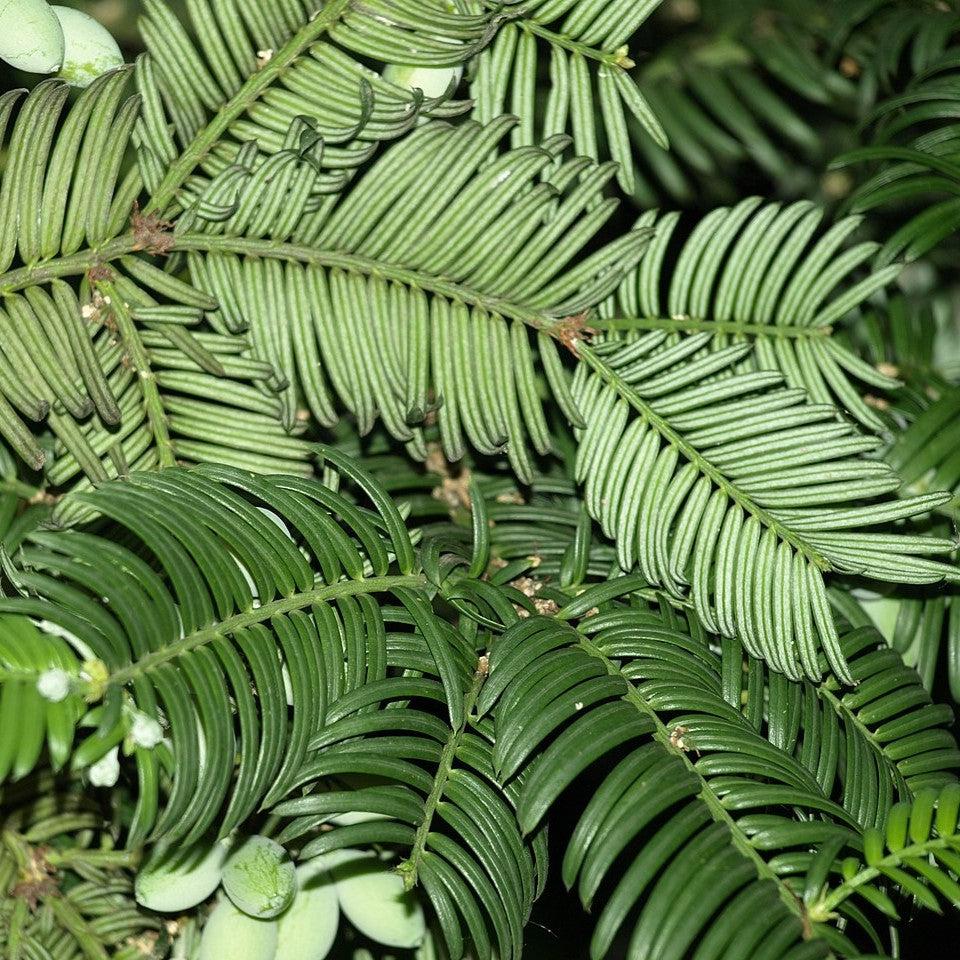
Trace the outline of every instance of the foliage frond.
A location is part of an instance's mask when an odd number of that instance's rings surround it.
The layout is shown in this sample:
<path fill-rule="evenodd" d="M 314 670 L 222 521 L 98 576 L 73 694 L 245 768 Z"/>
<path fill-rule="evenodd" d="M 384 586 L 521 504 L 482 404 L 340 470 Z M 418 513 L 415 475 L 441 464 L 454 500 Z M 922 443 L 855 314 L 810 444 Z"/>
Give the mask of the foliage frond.
<path fill-rule="evenodd" d="M 852 691 L 838 686 L 831 677 L 818 683 L 793 684 L 771 671 L 750 657 L 741 664 L 737 640 L 721 641 L 724 698 L 731 703 L 742 702 L 745 717 L 775 745 L 792 753 L 816 778 L 825 794 L 834 798 L 864 827 L 881 825 L 890 805 L 919 791 L 953 781 L 960 766 L 960 752 L 949 728 L 954 715 L 948 706 L 933 703 L 915 670 L 905 664 L 897 651 L 888 648 L 872 624 L 845 631 L 840 640 L 857 685 Z"/>
<path fill-rule="evenodd" d="M 604 4 L 578 0 L 511 0 L 506 9 L 515 9 L 521 15 L 503 25 L 492 43 L 478 55 L 470 86 L 474 117 L 485 124 L 507 111 L 522 118 L 510 137 L 513 147 L 530 146 L 552 137 L 570 134 L 576 153 L 599 162 L 608 157 L 617 162 L 616 174 L 619 184 L 629 196 L 636 191 L 636 168 L 631 142 L 631 128 L 636 128 L 663 149 L 669 145 L 662 125 L 630 72 L 633 65 L 626 43 L 663 0 L 613 0 Z M 549 89 L 542 101 L 538 93 L 538 77 L 549 71 Z M 482 9 L 482 0 L 469 0 L 470 9 Z"/>
<path fill-rule="evenodd" d="M 133 872 L 137 855 L 113 848 L 108 814 L 80 785 L 45 773 L 0 789 L 3 814 L 0 824 L 0 937 L 6 951 L 16 949 L 22 957 L 40 960 L 58 956 L 112 958 L 119 960 L 139 960 L 147 949 L 166 949 L 170 938 L 161 920 L 138 906 L 133 897 Z"/>
<path fill-rule="evenodd" d="M 75 728 L 83 712 L 81 699 L 67 695 L 69 679 L 80 674 L 80 661 L 76 652 L 63 637 L 42 632 L 27 617 L 4 615 L 0 620 L 0 680 L 2 684 L 0 711 L 4 731 L 0 748 L 0 781 L 21 779 L 35 768 L 45 748 L 51 768 L 58 772 L 69 759 L 72 752 Z"/>
<path fill-rule="evenodd" d="M 957 119 L 956 71 L 960 63 L 960 47 L 956 46 L 960 20 L 954 9 L 926 9 L 912 11 L 900 8 L 879 28 L 874 55 L 875 70 L 885 79 L 895 78 L 902 59 L 909 53 L 911 78 L 900 90 L 895 87 L 873 108 L 866 121 L 873 134 L 873 144 L 844 153 L 833 162 L 835 167 L 871 164 L 879 169 L 855 189 L 845 205 L 853 212 L 868 212 L 884 207 L 921 206 L 921 210 L 909 218 L 890 235 L 876 257 L 879 266 L 901 257 L 909 262 L 923 256 L 960 229 L 960 171 L 955 160 L 960 129 Z"/>
<path fill-rule="evenodd" d="M 953 262 L 960 222 L 960 0 L 176 0 L 142 0 L 137 61 L 72 92 L 59 79 L 0 95 L 0 953 L 12 960 L 233 957 L 216 937 L 256 928 L 267 956 L 287 956 L 298 924 L 327 930 L 308 949 L 373 960 L 398 946 L 363 923 L 387 885 L 415 910 L 403 949 L 437 960 L 521 960 L 549 877 L 547 829 L 566 832 L 560 877 L 595 918 L 590 955 L 673 960 L 830 960 L 900 951 L 904 906 L 960 906 L 960 753 L 944 692 L 960 702 L 960 385 Z M 254 835 L 289 887 L 274 917 L 240 894 L 231 843 Z M 664 195 L 700 211 L 695 222 L 652 208 Z M 149 876 L 177 885 L 177 898 L 150 900 Z M 172 925 L 156 917 L 175 901 L 188 913 Z M 84 81 L 64 53 L 62 77 Z M 378 869 L 345 878 L 351 861 Z M 113 51 L 100 28 L 68 9 Z M 859 186 L 846 168 L 871 167 Z"/>
<path fill-rule="evenodd" d="M 290 819 L 280 837 L 297 846 L 302 860 L 346 847 L 376 845 L 397 851 L 403 858 L 397 867 L 408 888 L 420 886 L 435 909 L 451 960 L 464 956 L 465 940 L 476 960 L 520 957 L 524 928 L 534 899 L 543 889 L 547 859 L 546 835 L 542 829 L 526 840 L 521 834 L 514 809 L 520 787 L 501 788 L 493 771 L 490 723 L 477 726 L 468 718 L 486 674 L 483 662 L 461 692 L 464 710 L 458 726 L 449 727 L 415 705 L 427 698 L 444 699 L 439 682 L 425 676 L 414 682 L 398 677 L 363 689 L 363 712 L 335 711 L 326 727 L 311 740 L 309 753 L 295 783 L 324 784 L 276 806 L 272 813 Z M 391 632 L 388 636 L 389 662 L 429 674 L 432 667 Z M 336 826 L 336 816 L 345 812 L 377 815 Z M 370 784 L 341 791 L 338 785 Z"/>
<path fill-rule="evenodd" d="M 468 444 L 489 455 L 505 451 L 518 475 L 526 481 L 534 475 L 529 447 L 544 455 L 552 446 L 535 378 L 535 353 L 553 391 L 571 417 L 579 420 L 558 351 L 558 343 L 579 333 L 581 314 L 610 293 L 640 256 L 649 232 L 637 229 L 587 255 L 585 248 L 616 210 L 616 199 L 594 202 L 598 191 L 614 174 L 613 166 L 576 159 L 552 165 L 568 141 L 561 136 L 536 147 L 519 147 L 486 164 L 491 150 L 517 121 L 506 116 L 484 127 L 472 122 L 453 129 L 437 123 L 420 128 L 387 153 L 335 204 L 304 215 L 289 245 L 230 237 L 230 222 L 276 239 L 287 214 L 284 182 L 275 191 L 240 187 L 235 214 L 223 223 L 211 212 L 222 200 L 221 192 L 201 200 L 187 226 L 195 231 L 175 234 L 175 247 L 187 251 L 194 281 L 218 300 L 228 330 L 248 330 L 256 351 L 284 375 L 284 421 L 290 423 L 302 395 L 318 422 L 329 426 L 338 419 L 335 396 L 357 420 L 361 435 L 369 431 L 378 416 L 418 459 L 425 457 L 424 420 L 436 416 L 446 457 L 460 460 Z"/>
<path fill-rule="evenodd" d="M 924 790 L 910 802 L 899 803 L 891 809 L 882 827 L 869 829 L 864 834 L 862 852 L 830 863 L 831 856 L 839 852 L 836 847 L 825 846 L 812 858 L 805 880 L 804 898 L 813 917 L 820 918 L 847 913 L 856 923 L 864 914 L 850 909 L 850 901 L 859 899 L 895 920 L 899 918 L 897 908 L 883 888 L 887 884 L 894 885 L 925 907 L 940 913 L 940 899 L 956 907 L 960 906 L 960 830 L 957 823 L 960 806 L 960 785 L 954 783 L 937 790 Z"/>
<path fill-rule="evenodd" d="M 893 582 L 929 583 L 958 577 L 953 566 L 925 558 L 931 553 L 951 553 L 952 540 L 872 530 L 926 512 L 950 498 L 946 493 L 894 500 L 901 481 L 887 464 L 862 456 L 877 444 L 837 418 L 833 406 L 810 404 L 801 390 L 780 387 L 781 374 L 768 371 L 735 373 L 731 368 L 751 350 L 748 344 L 700 354 L 711 334 L 673 335 L 656 332 L 582 345 L 573 391 L 588 426 L 579 432 L 576 475 L 584 484 L 586 506 L 617 545 L 620 564 L 627 571 L 637 564 L 648 581 L 679 597 L 689 595 L 708 630 L 740 638 L 750 652 L 791 677 L 818 678 L 817 651 L 823 649 L 836 676 L 850 680 L 827 603 L 823 577 L 825 571 L 847 572 Z"/>
<path fill-rule="evenodd" d="M 518 787 L 502 790 L 492 772 L 490 723 L 475 727 L 469 716 L 487 671 L 475 648 L 490 641 L 460 632 L 435 611 L 432 600 L 439 571 L 425 558 L 421 571 L 400 514 L 380 488 L 339 454 L 325 450 L 331 465 L 365 502 L 297 477 L 260 477 L 219 465 L 136 475 L 70 498 L 85 501 L 112 527 L 111 540 L 83 530 L 35 531 L 19 552 L 15 576 L 20 596 L 0 600 L 7 629 L 0 649 L 3 774 L 23 775 L 41 753 L 44 729 L 51 755 L 81 772 L 119 746 L 136 764 L 135 808 L 127 842 L 132 847 L 148 839 L 189 844 L 212 831 L 224 837 L 264 806 L 292 819 L 281 837 L 305 859 L 345 847 L 375 845 L 395 848 L 405 857 L 400 869 L 410 886 L 420 884 L 434 905 L 452 957 L 462 956 L 465 930 L 477 957 L 519 957 L 532 902 L 546 883 L 546 840 L 543 832 L 523 841 L 513 811 Z M 344 812 L 362 816 L 332 831 L 328 821 Z M 512 623 L 518 616 L 505 598 L 496 608 Z M 142 730 L 151 724 L 157 732 L 147 743 Z"/>
<path fill-rule="evenodd" d="M 693 942 L 721 949 L 732 941 L 784 957 L 804 939 L 806 918 L 788 876 L 779 875 L 779 861 L 815 842 L 862 843 L 862 823 L 881 822 L 894 798 L 912 794 L 890 759 L 871 757 L 872 747 L 852 716 L 841 721 L 836 702 L 819 701 L 817 688 L 770 679 L 768 715 L 755 688 L 742 705 L 740 657 L 717 656 L 669 610 L 605 606 L 614 589 L 608 584 L 592 588 L 559 614 L 571 622 L 597 602 L 599 610 L 573 627 L 555 620 L 534 617 L 508 630 L 492 649 L 489 681 L 480 696 L 479 709 L 493 712 L 497 734 L 493 763 L 504 782 L 523 771 L 518 813 L 524 831 L 536 827 L 559 796 L 589 768 L 604 760 L 610 767 L 571 835 L 563 866 L 564 882 L 577 888 L 585 907 L 602 898 L 590 955 L 603 958 L 625 924 L 633 925 L 628 949 L 633 956 L 681 957 Z M 844 638 L 852 662 L 862 653 L 864 681 L 875 674 L 877 635 Z M 890 782 L 880 809 L 869 793 L 878 769 Z M 708 849 L 707 868 L 691 873 L 683 864 Z M 808 946 L 811 956 L 827 955 L 827 944 L 814 939 Z M 846 755 L 839 780 L 833 762 Z M 948 758 L 941 782 L 953 780 Z"/>
<path fill-rule="evenodd" d="M 633 193 L 644 206 L 655 206 L 663 196 L 680 205 L 689 205 L 706 193 L 722 202 L 728 176 L 742 169 L 753 169 L 768 177 L 780 187 L 794 193 L 799 161 L 815 155 L 821 149 L 819 139 L 807 121 L 791 106 L 782 87 L 746 47 L 724 40 L 660 54 L 640 72 L 639 88 L 662 123 L 669 140 L 668 151 L 640 128 L 630 129 L 638 169 Z"/>
<path fill-rule="evenodd" d="M 960 756 L 948 727 L 952 720 L 950 707 L 932 702 L 930 694 L 942 630 L 952 651 L 959 641 L 960 616 L 950 596 L 892 600 L 901 611 L 894 634 L 881 636 L 871 619 L 847 592 L 832 587 L 827 595 L 842 626 L 840 642 L 855 682 L 853 690 L 842 686 L 829 674 L 817 683 L 791 681 L 745 652 L 738 638 L 703 635 L 689 603 L 646 586 L 642 578 L 635 578 L 628 593 L 633 603 L 658 612 L 659 619 L 675 628 L 686 620 L 690 635 L 720 654 L 715 665 L 725 700 L 743 713 L 750 725 L 780 749 L 792 753 L 817 780 L 824 792 L 839 802 L 864 826 L 880 823 L 891 803 L 920 789 L 939 786 L 953 778 Z M 615 575 L 612 549 L 591 531 L 587 516 L 571 485 L 557 478 L 542 478 L 525 500 L 507 485 L 482 476 L 473 480 L 473 510 L 482 514 L 472 529 L 488 531 L 479 554 L 490 559 L 486 575 L 491 583 L 514 586 L 533 600 L 537 611 L 561 610 L 584 589 L 602 584 Z M 446 526 L 423 526 L 433 536 L 451 537 Z"/>
<path fill-rule="evenodd" d="M 249 355 L 244 337 L 196 330 L 204 311 L 214 310 L 217 302 L 137 254 L 166 251 L 169 237 L 164 224 L 137 213 L 134 203 L 142 187 L 136 168 L 121 176 L 123 160 L 139 110 L 139 97 L 123 98 L 130 74 L 121 70 L 98 79 L 65 110 L 66 85 L 46 80 L 24 99 L 13 119 L 18 93 L 5 95 L 0 113 L 9 130 L 0 201 L 5 214 L 0 260 L 0 333 L 0 433 L 30 468 L 44 468 L 47 482 L 61 488 L 84 476 L 91 482 L 180 460 L 216 459 L 241 466 L 303 473 L 308 451 L 281 423 L 279 399 L 268 387 L 277 380 L 270 364 Z M 78 291 L 67 278 L 82 277 Z M 243 421 L 246 430 L 227 429 Z"/>
<path fill-rule="evenodd" d="M 831 590 L 831 601 L 848 621 L 858 626 L 878 626 L 887 641 L 919 675 L 925 688 L 930 691 L 941 678 L 946 679 L 951 698 L 960 703 L 960 669 L 956 666 L 957 652 L 960 647 L 960 606 L 957 589 L 942 589 L 927 593 L 895 590 L 886 595 L 869 592 L 857 595 L 838 590 Z"/>
<path fill-rule="evenodd" d="M 960 387 L 946 390 L 925 409 L 898 437 L 886 455 L 887 460 L 901 475 L 905 484 L 914 491 L 935 489 L 950 491 L 955 497 L 949 506 L 956 510 L 960 505 L 955 501 L 960 492 L 960 439 L 955 428 L 960 416 Z"/>
<path fill-rule="evenodd" d="M 426 581 L 414 568 L 413 548 L 396 508 L 372 486 L 374 513 L 313 481 L 294 477 L 266 479 L 227 467 L 145 473 L 74 496 L 132 537 L 128 546 L 82 530 L 32 533 L 19 553 L 17 578 L 21 595 L 0 600 L 1 611 L 34 617 L 54 633 L 25 655 L 15 638 L 4 642 L 4 669 L 12 669 L 2 703 L 18 706 L 17 722 L 4 727 L 4 750 L 12 754 L 15 773 L 23 775 L 45 728 L 52 755 L 82 770 L 122 742 L 135 758 L 140 781 L 130 843 L 149 837 L 197 838 L 215 823 L 225 835 L 269 797 L 281 797 L 301 765 L 311 735 L 342 695 L 386 676 L 388 665 L 383 615 L 372 598 L 406 586 L 416 589 Z M 441 690 L 454 688 L 456 667 L 449 632 L 428 636 L 422 655 L 440 657 Z M 164 727 L 164 742 L 141 745 L 131 733 L 136 719 Z M 95 728 L 71 749 L 84 698 L 100 704 L 86 719 Z M 52 695 L 38 680 L 51 669 L 65 688 Z M 346 474 L 369 486 L 347 461 L 339 461 Z M 12 735 L 19 730 L 31 730 L 27 747 Z M 239 717 L 239 735 L 234 732 L 230 699 Z M 234 779 L 234 751 L 245 757 Z M 58 636 L 73 645 L 73 660 Z"/>
<path fill-rule="evenodd" d="M 731 208 L 719 208 L 701 220 L 675 256 L 670 244 L 681 218 L 676 214 L 644 214 L 636 225 L 657 231 L 642 261 L 601 309 L 600 329 L 611 329 L 712 334 L 707 347 L 716 351 L 740 343 L 753 344 L 754 350 L 736 365 L 739 372 L 773 370 L 781 372 L 788 387 L 803 389 L 815 404 L 835 404 L 873 431 L 885 431 L 886 425 L 864 402 L 852 380 L 886 391 L 899 383 L 867 364 L 834 335 L 836 326 L 897 276 L 900 268 L 895 264 L 858 279 L 856 272 L 880 247 L 870 240 L 847 246 L 846 241 L 860 227 L 860 217 L 840 219 L 817 237 L 825 212 L 806 200 L 785 206 L 750 198 Z"/>
<path fill-rule="evenodd" d="M 381 141 L 395 138 L 412 128 L 420 115 L 450 116 L 469 108 L 469 103 L 446 102 L 448 97 L 429 99 L 386 81 L 357 58 L 432 66 L 464 63 L 486 43 L 497 21 L 484 11 L 474 15 L 451 12 L 440 2 L 413 4 L 382 0 L 361 4 L 332 0 L 317 10 L 312 0 L 230 0 L 226 3 L 197 0 L 188 5 L 188 22 L 184 23 L 162 1 L 149 0 L 141 27 L 148 52 L 138 60 L 137 81 L 145 106 L 136 134 L 144 180 L 151 195 L 151 208 L 166 212 L 184 185 L 202 183 L 230 162 L 239 144 L 253 140 L 266 157 L 282 149 L 284 137 L 296 117 L 308 115 L 326 145 L 319 163 L 329 169 L 350 170 L 367 161 Z"/>

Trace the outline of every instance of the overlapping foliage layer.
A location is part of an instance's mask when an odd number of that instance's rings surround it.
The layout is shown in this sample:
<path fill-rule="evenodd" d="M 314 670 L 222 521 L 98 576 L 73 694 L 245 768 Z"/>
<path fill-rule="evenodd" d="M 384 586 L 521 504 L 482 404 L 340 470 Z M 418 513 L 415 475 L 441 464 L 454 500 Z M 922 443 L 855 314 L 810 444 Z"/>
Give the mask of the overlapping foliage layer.
<path fill-rule="evenodd" d="M 574 818 L 557 875 L 592 912 L 590 956 L 809 958 L 884 954 L 908 904 L 960 903 L 959 754 L 945 697 L 960 699 L 960 571 L 956 565 L 958 361 L 955 298 L 957 13 L 949 4 L 649 2 L 428 0 L 192 0 L 179 6 L 145 0 L 135 65 L 102 77 L 73 99 L 57 80 L 0 96 L 0 476 L 0 777 L 5 826 L 0 853 L 0 948 L 12 957 L 167 956 L 171 929 L 130 898 L 139 852 L 266 830 L 300 860 L 376 849 L 426 906 L 437 950 L 453 959 L 520 958 L 536 900 L 549 885 L 547 826 Z M 208 911 L 198 908 L 176 948 L 189 952 Z"/>

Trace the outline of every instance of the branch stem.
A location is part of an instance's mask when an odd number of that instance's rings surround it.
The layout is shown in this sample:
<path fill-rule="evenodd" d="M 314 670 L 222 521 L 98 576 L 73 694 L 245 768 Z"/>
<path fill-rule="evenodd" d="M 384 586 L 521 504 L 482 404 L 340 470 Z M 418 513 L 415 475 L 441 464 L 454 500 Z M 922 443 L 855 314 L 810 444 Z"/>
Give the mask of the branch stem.
<path fill-rule="evenodd" d="M 671 332 L 707 332 L 711 333 L 763 337 L 774 339 L 812 339 L 828 337 L 834 332 L 831 326 L 812 327 L 792 326 L 773 324 L 755 324 L 732 321 L 720 321 L 696 319 L 691 317 L 622 317 L 608 319 L 592 318 L 589 326 L 601 330 L 663 330 Z"/>
<path fill-rule="evenodd" d="M 222 106 L 206 126 L 198 133 L 166 174 L 145 208 L 144 213 L 165 213 L 178 192 L 207 154 L 221 139 L 231 126 L 301 55 L 313 43 L 328 30 L 346 11 L 352 0 L 328 0 L 320 11 L 279 49 L 274 52 L 269 61 L 247 79 L 238 92 Z"/>
<path fill-rule="evenodd" d="M 172 251 L 190 251 L 234 254 L 257 258 L 283 260 L 341 269 L 402 283 L 513 319 L 552 334 L 562 330 L 565 318 L 556 318 L 505 298 L 488 295 L 447 278 L 357 255 L 337 251 L 316 249 L 308 246 L 258 239 L 236 238 L 194 233 L 172 235 Z M 20 268 L 0 275 L 0 296 L 12 294 L 28 287 L 62 277 L 82 275 L 91 269 L 136 251 L 140 246 L 132 233 L 128 233 L 99 248 L 90 248 L 68 257 L 56 258 L 36 266 Z"/>
<path fill-rule="evenodd" d="M 88 248 L 68 256 L 53 258 L 33 265 L 21 267 L 0 275 L 0 295 L 7 296 L 23 289 L 63 277 L 80 275 L 97 266 L 131 253 L 139 248 L 133 233 L 127 233 L 95 248 Z"/>
<path fill-rule="evenodd" d="M 627 55 L 626 48 L 611 52 L 602 50 L 577 41 L 570 37 L 552 30 L 530 19 L 519 21 L 520 28 L 548 41 L 551 46 L 558 47 L 579 54 L 588 59 L 624 68 L 633 67 L 634 63 Z"/>
<path fill-rule="evenodd" d="M 175 466 L 176 461 L 163 402 L 148 354 L 127 305 L 114 285 L 108 281 L 97 282 L 97 287 L 108 301 L 108 305 L 116 323 L 120 340 L 136 372 L 141 389 L 146 415 L 156 443 L 159 466 L 163 468 Z"/>
<path fill-rule="evenodd" d="M 402 283 L 510 318 L 519 320 L 532 327 L 549 333 L 562 325 L 563 320 L 532 310 L 520 304 L 500 297 L 490 296 L 443 277 L 361 256 L 337 251 L 317 249 L 308 246 L 272 241 L 186 233 L 175 236 L 173 249 L 183 251 L 217 252 L 269 259 L 278 259 L 351 271 Z"/>
<path fill-rule="evenodd" d="M 320 603 L 347 596 L 385 592 L 399 587 L 422 588 L 428 583 L 424 575 L 401 576 L 397 575 L 359 580 L 348 580 L 302 592 L 270 602 L 237 614 L 187 635 L 165 648 L 148 653 L 132 664 L 114 672 L 108 680 L 111 685 L 121 685 L 129 682 L 165 663 L 223 636 L 227 636 L 241 629 Z"/>
<path fill-rule="evenodd" d="M 411 890 L 417 884 L 419 864 L 425 851 L 434 816 L 453 767 L 458 750 L 479 694 L 487 675 L 486 662 L 483 658 L 474 675 L 471 687 L 465 696 L 464 722 L 459 728 L 452 730 L 442 752 L 430 792 L 425 802 L 423 818 L 418 826 L 410 854 L 398 867 L 406 889 Z"/>

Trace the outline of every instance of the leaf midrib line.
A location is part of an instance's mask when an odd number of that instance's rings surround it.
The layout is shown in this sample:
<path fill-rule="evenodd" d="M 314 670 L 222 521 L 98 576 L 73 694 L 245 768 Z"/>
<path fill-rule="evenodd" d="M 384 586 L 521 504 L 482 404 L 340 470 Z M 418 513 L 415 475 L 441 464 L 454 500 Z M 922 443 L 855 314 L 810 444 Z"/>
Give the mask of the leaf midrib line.
<path fill-rule="evenodd" d="M 609 385 L 653 428 L 702 474 L 707 477 L 735 503 L 752 515 L 805 558 L 824 571 L 832 569 L 830 562 L 808 542 L 787 527 L 784 523 L 758 504 L 708 460 L 642 398 L 638 392 L 603 361 L 587 344 L 580 342 L 577 346 L 577 354 L 589 367 Z"/>
<path fill-rule="evenodd" d="M 617 663 L 610 659 L 592 641 L 581 635 L 579 645 L 587 654 L 601 661 L 610 675 L 623 677 L 628 689 L 624 699 L 655 724 L 654 738 L 668 754 L 682 761 L 688 770 L 702 786 L 696 796 L 706 805 L 713 820 L 724 824 L 730 832 L 731 838 L 738 851 L 756 866 L 760 878 L 774 881 L 781 900 L 795 916 L 801 917 L 802 913 L 796 898 L 786 887 L 782 879 L 759 853 L 714 792 L 706 778 L 698 770 L 685 751 L 671 742 L 671 731 L 663 722 L 655 709 L 649 705 L 638 691 L 633 681 L 623 673 Z"/>
<path fill-rule="evenodd" d="M 829 337 L 834 331 L 832 326 L 809 327 L 778 324 L 762 324 L 734 321 L 721 321 L 695 317 L 661 317 L 655 316 L 623 317 L 591 320 L 591 327 L 601 330 L 642 330 L 678 332 L 702 332 L 750 336 L 775 339 L 813 339 Z"/>
<path fill-rule="evenodd" d="M 376 259 L 340 251 L 319 249 L 292 243 L 185 233 L 171 236 L 171 251 L 211 253 L 229 253 L 257 258 L 285 260 L 343 270 L 402 283 L 512 319 L 519 320 L 535 329 L 556 335 L 562 332 L 566 319 L 535 310 L 506 298 L 489 294 L 442 276 Z M 117 238 L 98 248 L 91 248 L 66 257 L 55 258 L 36 265 L 21 267 L 0 276 L 0 295 L 8 296 L 28 287 L 62 277 L 81 275 L 94 267 L 142 249 L 133 232 Z"/>
<path fill-rule="evenodd" d="M 402 587 L 414 589 L 427 587 L 427 578 L 423 575 L 396 575 L 357 580 L 347 580 L 294 594 L 233 615 L 189 634 L 166 647 L 149 652 L 133 663 L 112 673 L 107 682 L 112 685 L 125 684 L 178 657 L 219 637 L 229 636 L 238 630 L 320 603 L 347 596 L 387 592 Z"/>

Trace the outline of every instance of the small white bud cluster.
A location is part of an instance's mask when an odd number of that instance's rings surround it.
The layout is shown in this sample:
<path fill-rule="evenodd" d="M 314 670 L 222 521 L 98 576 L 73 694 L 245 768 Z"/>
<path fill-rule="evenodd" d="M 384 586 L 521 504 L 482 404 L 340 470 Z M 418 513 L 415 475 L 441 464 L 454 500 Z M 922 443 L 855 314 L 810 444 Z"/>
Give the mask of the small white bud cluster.
<path fill-rule="evenodd" d="M 135 716 L 130 732 L 133 742 L 141 748 L 152 749 L 160 743 L 163 737 L 163 731 L 158 721 L 138 711 Z"/>
<path fill-rule="evenodd" d="M 57 668 L 53 668 L 45 671 L 40 675 L 37 681 L 37 689 L 41 697 L 51 702 L 56 703 L 62 702 L 68 695 L 70 691 L 70 675 L 64 670 Z"/>
<path fill-rule="evenodd" d="M 118 755 L 118 747 L 113 747 L 107 754 L 90 766 L 88 773 L 90 784 L 96 787 L 113 787 L 119 779 L 120 767 Z"/>

